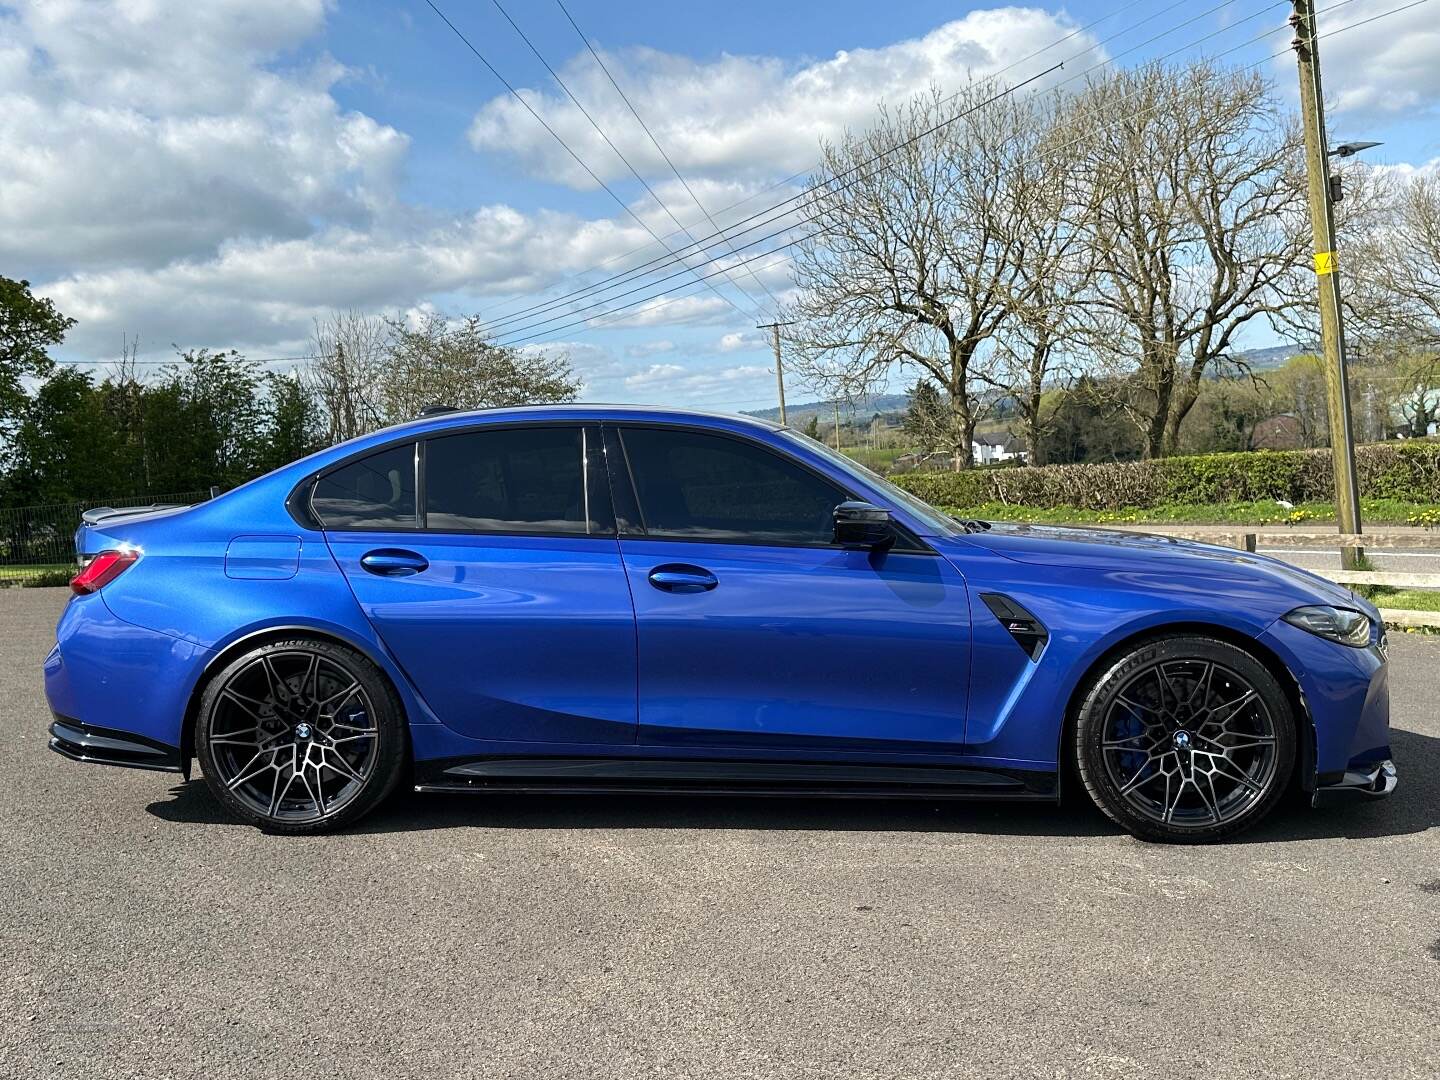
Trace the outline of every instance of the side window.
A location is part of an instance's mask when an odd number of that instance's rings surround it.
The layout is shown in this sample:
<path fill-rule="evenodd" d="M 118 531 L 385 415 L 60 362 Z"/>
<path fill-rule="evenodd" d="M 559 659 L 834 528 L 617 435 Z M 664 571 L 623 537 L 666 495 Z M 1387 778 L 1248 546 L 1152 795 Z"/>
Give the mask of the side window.
<path fill-rule="evenodd" d="M 436 530 L 539 534 L 584 535 L 613 532 L 607 507 L 598 506 L 594 493 L 603 487 L 603 476 L 591 476 L 592 469 L 603 468 L 603 457 L 593 433 L 581 427 L 532 426 L 473 431 L 427 440 L 425 454 L 425 508 L 427 529 Z"/>
<path fill-rule="evenodd" d="M 624 428 L 621 436 L 632 473 L 646 536 L 706 539 L 754 543 L 829 544 L 833 539 L 833 510 L 848 497 L 841 489 L 798 464 L 754 444 L 726 437 L 674 429 Z"/>
<path fill-rule="evenodd" d="M 311 504 L 314 514 L 326 529 L 369 528 L 394 528 L 411 529 L 417 526 L 415 479 L 415 444 L 407 443 L 357 459 L 321 477 L 313 488 Z"/>

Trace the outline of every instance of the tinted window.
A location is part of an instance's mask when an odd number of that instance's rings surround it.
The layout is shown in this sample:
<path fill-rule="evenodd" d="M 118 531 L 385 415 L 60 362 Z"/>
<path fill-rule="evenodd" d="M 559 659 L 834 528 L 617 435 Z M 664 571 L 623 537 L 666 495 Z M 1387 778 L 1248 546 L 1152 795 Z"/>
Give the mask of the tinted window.
<path fill-rule="evenodd" d="M 312 497 L 313 511 L 325 527 L 333 529 L 356 528 L 413 528 L 417 525 L 415 486 L 414 443 L 407 443 L 356 460 L 322 477 L 317 481 Z"/>
<path fill-rule="evenodd" d="M 641 515 L 647 535 L 770 543 L 830 543 L 833 539 L 833 509 L 847 497 L 840 489 L 804 468 L 754 444 L 730 438 L 678 430 L 625 428 L 622 437 L 635 482 Z"/>
<path fill-rule="evenodd" d="M 470 432 L 428 440 L 426 448 L 425 475 L 426 526 L 433 530 L 578 534 L 600 531 L 598 509 L 590 506 L 585 465 L 585 435 L 581 428 L 536 426 Z"/>

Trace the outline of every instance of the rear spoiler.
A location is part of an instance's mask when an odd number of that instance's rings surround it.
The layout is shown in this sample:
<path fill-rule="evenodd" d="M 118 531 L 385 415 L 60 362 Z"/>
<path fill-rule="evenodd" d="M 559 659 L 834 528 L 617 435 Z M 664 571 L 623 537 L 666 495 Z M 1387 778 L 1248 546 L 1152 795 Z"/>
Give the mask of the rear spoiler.
<path fill-rule="evenodd" d="M 189 504 L 169 503 L 156 503 L 145 506 L 136 506 L 120 508 L 113 508 L 106 506 L 99 507 L 85 511 L 81 515 L 83 523 L 87 525 L 95 525 L 114 517 L 141 514 L 162 510 L 184 508 Z"/>

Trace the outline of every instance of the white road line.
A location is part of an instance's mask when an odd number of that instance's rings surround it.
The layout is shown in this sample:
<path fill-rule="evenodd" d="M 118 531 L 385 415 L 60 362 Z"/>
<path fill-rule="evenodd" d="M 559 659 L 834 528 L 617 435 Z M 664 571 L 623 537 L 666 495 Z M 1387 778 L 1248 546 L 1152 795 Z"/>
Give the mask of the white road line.
<path fill-rule="evenodd" d="M 1422 552 L 1406 551 L 1384 548 L 1368 548 L 1365 553 L 1372 558 L 1440 558 L 1440 551 L 1426 551 Z M 1338 547 L 1330 549 L 1261 548 L 1257 548 L 1257 553 L 1321 556 L 1338 556 Z"/>

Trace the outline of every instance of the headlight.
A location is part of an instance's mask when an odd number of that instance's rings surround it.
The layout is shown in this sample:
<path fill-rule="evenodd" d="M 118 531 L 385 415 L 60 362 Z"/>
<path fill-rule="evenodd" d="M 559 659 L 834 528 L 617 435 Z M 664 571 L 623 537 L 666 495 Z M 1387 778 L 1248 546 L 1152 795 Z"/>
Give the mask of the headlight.
<path fill-rule="evenodd" d="M 1352 647 L 1364 647 L 1369 645 L 1371 637 L 1371 620 L 1363 613 L 1348 609 L 1325 606 L 1308 606 L 1295 609 L 1283 617 L 1285 621 L 1315 635 Z"/>

